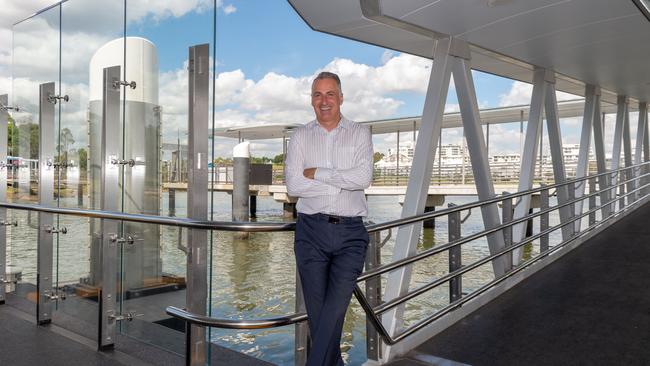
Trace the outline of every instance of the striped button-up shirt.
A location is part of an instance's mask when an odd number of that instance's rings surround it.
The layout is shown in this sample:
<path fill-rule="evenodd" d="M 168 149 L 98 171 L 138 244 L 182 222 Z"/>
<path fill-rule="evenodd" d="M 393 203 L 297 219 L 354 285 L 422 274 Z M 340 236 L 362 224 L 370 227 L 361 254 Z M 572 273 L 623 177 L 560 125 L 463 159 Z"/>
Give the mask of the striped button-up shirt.
<path fill-rule="evenodd" d="M 290 141 L 285 164 L 285 175 L 288 194 L 293 197 L 298 197 L 297 212 L 308 214 L 322 213 L 341 216 L 367 216 L 368 211 L 364 190 L 371 184 L 373 169 L 373 155 L 372 138 L 369 128 L 343 118 L 337 126 L 329 132 L 314 120 L 296 129 Z M 303 171 L 309 168 L 317 168 L 313 180 L 303 176 Z"/>

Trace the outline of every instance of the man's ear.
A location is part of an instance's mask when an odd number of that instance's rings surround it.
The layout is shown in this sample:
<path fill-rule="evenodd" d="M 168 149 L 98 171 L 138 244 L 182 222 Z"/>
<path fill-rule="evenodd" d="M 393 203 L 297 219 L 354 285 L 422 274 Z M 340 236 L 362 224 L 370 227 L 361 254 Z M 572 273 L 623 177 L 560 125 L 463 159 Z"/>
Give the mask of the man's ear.
<path fill-rule="evenodd" d="M 340 104 L 338 105 L 342 105 L 344 100 L 344 97 L 342 93 L 341 92 Z"/>

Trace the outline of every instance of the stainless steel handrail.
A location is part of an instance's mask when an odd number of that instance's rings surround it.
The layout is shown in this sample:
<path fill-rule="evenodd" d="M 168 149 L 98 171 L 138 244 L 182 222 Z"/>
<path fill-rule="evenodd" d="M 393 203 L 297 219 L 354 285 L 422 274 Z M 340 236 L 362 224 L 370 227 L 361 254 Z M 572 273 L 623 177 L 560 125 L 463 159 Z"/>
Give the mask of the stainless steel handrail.
<path fill-rule="evenodd" d="M 381 223 L 367 226 L 368 233 L 380 231 L 421 221 L 428 220 L 447 215 L 453 212 L 466 210 L 493 203 L 497 203 L 509 198 L 517 198 L 541 192 L 546 189 L 554 189 L 573 183 L 586 181 L 593 178 L 599 178 L 603 176 L 610 176 L 615 173 L 636 168 L 637 169 L 646 166 L 650 166 L 650 162 L 644 162 L 639 164 L 621 168 L 611 171 L 600 173 L 579 178 L 568 179 L 564 182 L 551 185 L 546 185 L 524 191 L 506 194 L 489 199 L 455 206 L 451 208 L 424 213 Z M 612 187 L 605 187 L 600 192 L 610 190 Z"/>
<path fill-rule="evenodd" d="M 578 198 L 575 198 L 554 206 L 528 214 L 522 217 L 494 227 L 477 232 L 473 234 L 439 246 L 421 252 L 415 255 L 399 260 L 390 263 L 365 272 L 359 276 L 358 281 L 363 281 L 375 276 L 383 274 L 412 263 L 448 250 L 452 248 L 472 241 L 515 225 L 526 222 L 541 215 L 555 211 L 559 209 L 587 199 L 592 196 L 599 196 L 603 191 L 598 191 L 592 193 L 586 194 Z M 641 176 L 617 183 L 614 188 L 621 186 L 643 177 L 650 177 L 650 173 L 646 173 Z M 616 197 L 600 206 L 607 206 L 617 201 L 621 197 Z M 508 200 L 509 196 L 503 196 L 498 201 Z M 612 189 L 609 187 L 602 190 Z M 458 210 L 453 210 L 449 212 L 454 212 Z"/>
<path fill-rule="evenodd" d="M 416 288 L 402 295 L 373 308 L 374 312 L 379 315 L 442 284 L 447 282 L 451 279 L 475 269 L 501 256 L 509 253 L 516 249 L 524 246 L 528 243 L 547 235 L 565 226 L 570 225 L 607 205 L 614 203 L 622 197 L 625 197 L 645 187 L 645 186 L 634 190 L 622 196 L 613 198 L 600 206 L 592 209 L 559 224 L 551 227 L 534 235 L 532 235 L 499 251 L 460 268 L 429 283 Z M 538 216 L 547 212 L 554 211 L 563 206 L 569 205 L 577 201 L 575 200 L 561 205 L 557 205 L 552 208 L 541 211 L 516 221 L 512 221 L 496 230 L 492 229 L 483 231 L 479 233 L 472 235 L 473 238 L 479 234 L 483 234 L 478 237 L 482 237 L 508 226 L 527 221 L 530 216 Z M 438 254 L 451 248 L 463 244 L 472 240 L 459 240 L 443 246 L 446 250 L 440 250 L 431 255 Z M 394 270 L 379 267 L 380 271 L 364 278 L 358 278 L 359 283 L 364 280 Z M 408 265 L 415 261 L 410 261 L 400 266 Z M 616 185 L 622 185 L 627 183 L 627 181 Z M 593 194 L 598 194 L 601 192 L 597 192 Z"/>
<path fill-rule="evenodd" d="M 528 260 L 523 262 L 518 266 L 514 268 L 504 276 L 499 277 L 444 307 L 428 317 L 421 320 L 396 336 L 391 336 L 380 321 L 378 315 L 372 307 L 367 301 L 364 294 L 357 285 L 354 291 L 355 296 L 368 316 L 370 321 L 386 343 L 389 345 L 393 345 L 413 334 L 427 325 L 438 319 L 516 274 L 527 268 L 532 264 L 583 236 L 584 234 L 574 236 Z M 650 195 L 649 193 L 640 199 L 612 214 L 606 218 L 586 228 L 582 233 L 588 232 L 600 226 L 605 222 L 612 219 L 633 207 L 637 204 Z M 588 211 L 576 217 L 580 219 L 595 211 L 600 210 L 602 206 L 610 204 L 616 200 L 611 200 L 606 203 L 598 207 Z M 648 184 L 642 187 L 620 196 L 625 197 L 640 190 L 640 189 L 647 188 Z M 554 227 L 555 231 L 566 223 Z M 493 256 L 496 257 L 505 253 L 498 253 Z M 572 223 L 575 221 L 568 221 L 567 223 Z"/>
<path fill-rule="evenodd" d="M 644 196 L 584 230 L 558 245 L 525 262 L 513 269 L 505 276 L 500 277 L 443 308 L 434 314 L 435 318 L 427 318 L 415 324 L 396 337 L 391 337 L 381 323 L 378 316 L 382 313 L 409 300 L 424 292 L 503 255 L 507 254 L 531 241 L 539 238 L 585 217 L 621 199 L 647 188 L 650 184 L 645 184 L 629 192 L 613 198 L 597 207 L 587 211 L 580 215 L 573 215 L 572 219 L 549 228 L 478 261 L 448 274 L 441 278 L 374 308 L 368 303 L 358 284 L 354 291 L 355 296 L 373 324 L 386 343 L 391 345 L 396 343 L 466 302 L 500 283 L 540 259 L 581 237 L 587 232 L 592 230 L 633 207 L 649 195 Z M 447 250 L 451 248 L 526 221 L 561 208 L 617 188 L 631 182 L 650 177 L 650 173 L 645 173 L 610 186 L 603 185 L 602 189 L 567 201 L 498 226 L 446 244 L 412 256 L 363 273 L 356 282 L 360 282 Z M 568 180 L 564 182 L 500 196 L 487 200 L 456 206 L 443 210 L 427 213 L 367 226 L 368 232 L 375 232 L 447 215 L 451 213 L 470 209 L 565 186 L 578 182 L 586 182 L 587 180 L 606 176 L 610 177 L 614 173 L 640 168 L 650 164 L 650 161 L 622 168 L 616 170 Z M 304 319 L 296 320 L 299 314 L 293 314 L 278 318 L 253 320 L 241 320 L 219 319 L 191 313 L 172 307 L 167 307 L 168 314 L 189 322 L 201 325 L 234 329 L 260 329 L 251 327 L 271 321 L 268 327 L 274 327 L 292 324 L 306 320 L 306 314 Z M 286 319 L 293 319 L 296 321 L 279 324 Z M 242 323 L 241 327 L 235 326 Z"/>
<path fill-rule="evenodd" d="M 32 204 L 0 202 L 0 206 L 9 209 L 15 209 L 94 218 L 165 225 L 197 229 L 227 231 L 258 232 L 291 231 L 295 229 L 295 222 L 280 223 L 276 222 L 243 222 L 196 220 L 186 218 L 168 217 L 152 215 L 72 208 L 51 207 Z M 615 170 L 579 178 L 569 179 L 564 182 L 500 196 L 491 199 L 460 205 L 445 209 L 411 216 L 377 224 L 368 225 L 366 230 L 370 233 L 431 219 L 457 211 L 461 211 L 485 205 L 499 202 L 509 198 L 516 198 L 540 192 L 546 189 L 550 189 L 603 176 L 610 176 L 614 173 L 632 169 L 637 169 L 650 164 L 650 161 L 622 168 Z M 610 186 L 602 190 L 612 189 Z"/>
<path fill-rule="evenodd" d="M 354 294 L 387 344 L 394 344 L 426 325 L 499 283 L 536 261 L 580 237 L 585 233 L 628 210 L 649 195 L 646 195 L 560 244 L 523 263 L 503 276 L 492 281 L 479 289 L 455 301 L 437 312 L 433 316 L 422 320 L 395 337 L 391 337 L 386 331 L 378 318 L 380 314 L 422 293 L 466 272 L 512 251 L 533 240 L 574 222 L 622 198 L 635 194 L 649 185 L 645 184 L 640 187 L 608 201 L 593 209 L 526 239 L 478 261 L 469 266 L 463 267 L 435 281 L 374 308 L 369 305 L 357 284 Z M 39 205 L 14 203 L 0 203 L 0 207 L 15 209 L 94 218 L 165 225 L 207 230 L 260 232 L 289 231 L 295 230 L 295 223 L 276 223 L 206 221 L 138 214 L 69 208 L 48 207 Z M 603 185 L 599 191 L 583 195 L 563 203 L 483 231 L 416 255 L 366 272 L 359 277 L 360 282 L 447 250 L 451 248 L 526 221 L 530 219 L 617 188 L 628 183 L 650 176 L 649 172 L 612 185 Z M 604 176 L 611 178 L 613 174 L 649 165 L 650 161 L 639 164 L 580 178 L 569 179 L 564 182 L 500 196 L 487 200 L 456 206 L 442 210 L 366 226 L 370 233 L 431 219 L 449 214 L 528 195 Z M 250 320 L 221 319 L 193 313 L 171 306 L 166 309 L 167 314 L 197 325 L 233 329 L 259 329 L 283 326 L 305 321 L 307 316 L 304 312 L 273 318 Z"/>
<path fill-rule="evenodd" d="M 170 306 L 166 308 L 166 313 L 174 317 L 182 319 L 196 325 L 229 329 L 263 329 L 284 326 L 293 324 L 307 320 L 307 313 L 297 313 L 285 316 L 270 318 L 250 320 L 222 319 L 215 318 L 189 312 L 174 306 Z"/>
<path fill-rule="evenodd" d="M 264 232 L 293 231 L 295 228 L 295 222 L 280 223 L 276 222 L 239 222 L 217 221 L 205 221 L 186 218 L 167 217 L 141 214 L 132 214 L 120 212 L 116 212 L 70 208 L 61 208 L 44 206 L 32 204 L 10 203 L 0 203 L 0 207 L 11 209 L 34 211 L 57 214 L 78 216 L 102 219 L 106 219 L 164 225 L 197 229 L 227 231 L 254 232 Z"/>

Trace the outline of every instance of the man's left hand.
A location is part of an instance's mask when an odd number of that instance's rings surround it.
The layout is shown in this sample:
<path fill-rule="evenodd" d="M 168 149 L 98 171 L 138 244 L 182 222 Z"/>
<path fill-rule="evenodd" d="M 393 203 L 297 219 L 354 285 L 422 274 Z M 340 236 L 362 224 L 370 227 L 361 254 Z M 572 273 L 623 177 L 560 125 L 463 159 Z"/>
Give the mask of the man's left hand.
<path fill-rule="evenodd" d="M 305 177 L 309 179 L 314 179 L 315 173 L 317 168 L 308 168 L 303 171 L 304 178 Z"/>

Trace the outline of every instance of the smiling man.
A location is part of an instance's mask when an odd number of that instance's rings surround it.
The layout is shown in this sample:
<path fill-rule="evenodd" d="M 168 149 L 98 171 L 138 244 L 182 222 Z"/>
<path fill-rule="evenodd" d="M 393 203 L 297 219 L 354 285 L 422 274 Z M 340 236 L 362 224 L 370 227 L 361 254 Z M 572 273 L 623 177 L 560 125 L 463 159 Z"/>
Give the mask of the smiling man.
<path fill-rule="evenodd" d="M 362 273 L 368 240 L 368 234 L 363 223 L 363 218 L 368 212 L 364 191 L 372 182 L 373 154 L 371 133 L 368 128 L 351 121 L 342 116 L 340 109 L 343 101 L 340 79 L 335 73 L 321 72 L 312 82 L 311 101 L 316 119 L 297 129 L 290 142 L 286 160 L 286 183 L 289 196 L 298 197 L 297 207 L 298 217 L 296 225 L 294 250 L 308 314 L 312 343 L 307 366 L 321 366 L 343 365 L 340 350 L 340 339 L 345 315 L 357 277 Z"/>

